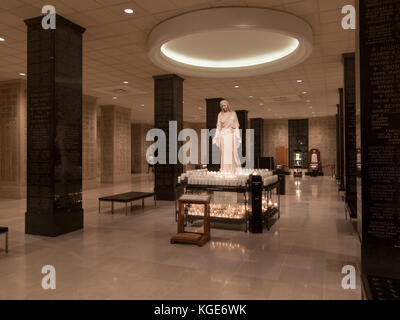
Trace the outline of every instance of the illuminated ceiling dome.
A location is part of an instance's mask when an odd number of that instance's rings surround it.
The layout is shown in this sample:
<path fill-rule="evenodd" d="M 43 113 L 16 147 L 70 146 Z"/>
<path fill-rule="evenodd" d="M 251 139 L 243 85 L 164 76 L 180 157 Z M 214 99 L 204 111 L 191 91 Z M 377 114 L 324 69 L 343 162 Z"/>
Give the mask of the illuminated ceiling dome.
<path fill-rule="evenodd" d="M 203 77 L 229 77 L 252 76 L 284 70 L 304 61 L 312 53 L 312 30 L 308 24 L 296 16 L 283 12 L 268 9 L 239 7 L 223 7 L 203 10 L 192 12 L 178 16 L 163 22 L 153 29 L 149 37 L 149 56 L 153 63 L 168 71 L 185 75 Z"/>

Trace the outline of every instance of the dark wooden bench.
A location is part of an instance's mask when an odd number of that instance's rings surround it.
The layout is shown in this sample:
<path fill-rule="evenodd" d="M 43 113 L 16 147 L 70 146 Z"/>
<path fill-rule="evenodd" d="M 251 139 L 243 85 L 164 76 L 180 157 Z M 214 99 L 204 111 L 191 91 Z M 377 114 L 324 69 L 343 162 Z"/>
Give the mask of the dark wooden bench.
<path fill-rule="evenodd" d="M 5 252 L 8 253 L 8 231 L 9 231 L 7 227 L 0 227 L 0 234 L 6 233 L 5 234 Z"/>
<path fill-rule="evenodd" d="M 126 211 L 126 215 L 128 215 L 128 203 L 130 203 L 131 204 L 131 208 L 132 210 L 132 202 L 138 200 L 142 200 L 142 208 L 144 208 L 144 199 L 147 198 L 153 197 L 154 199 L 155 207 L 156 205 L 156 194 L 154 193 L 138 192 L 129 192 L 127 193 L 119 194 L 111 196 L 103 197 L 99 198 L 99 214 L 101 211 L 101 202 L 111 202 L 111 211 L 113 215 L 114 213 L 114 204 L 115 202 L 120 203 L 125 203 Z"/>

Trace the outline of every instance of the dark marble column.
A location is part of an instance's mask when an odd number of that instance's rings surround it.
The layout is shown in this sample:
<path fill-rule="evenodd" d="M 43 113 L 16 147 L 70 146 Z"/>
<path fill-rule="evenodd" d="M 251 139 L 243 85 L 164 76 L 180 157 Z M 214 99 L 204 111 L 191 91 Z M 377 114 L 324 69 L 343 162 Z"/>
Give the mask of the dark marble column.
<path fill-rule="evenodd" d="M 345 133 L 344 116 L 344 90 L 343 88 L 339 88 L 339 97 L 340 101 L 339 108 L 339 140 L 340 168 L 340 174 L 339 187 L 339 191 L 345 191 L 345 169 L 346 171 L 345 164 L 345 141 L 344 137 Z"/>
<path fill-rule="evenodd" d="M 173 201 L 180 195 L 180 191 L 176 186 L 178 177 L 183 171 L 183 165 L 179 163 L 175 164 L 170 164 L 169 160 L 170 152 L 168 143 L 169 139 L 169 121 L 177 121 L 177 135 L 183 128 L 183 79 L 178 76 L 173 74 L 168 75 L 154 76 L 154 91 L 155 95 L 154 124 L 156 129 L 161 129 L 166 133 L 167 141 L 167 153 L 166 157 L 168 164 L 157 164 L 155 167 L 155 190 L 158 200 L 166 200 Z M 178 152 L 183 142 L 177 142 L 176 159 L 178 159 Z M 171 137 L 176 140 L 178 137 Z"/>
<path fill-rule="evenodd" d="M 309 146 L 308 148 L 309 142 L 309 119 L 300 119 L 298 120 L 289 120 L 288 125 L 288 130 L 289 152 L 289 160 L 290 168 L 293 169 L 294 167 L 295 159 L 294 157 L 296 152 L 301 153 L 302 157 L 302 164 L 303 168 L 307 168 L 309 161 Z"/>
<path fill-rule="evenodd" d="M 239 110 L 237 111 L 236 111 L 240 127 L 242 134 L 242 144 L 240 148 L 239 146 L 239 154 L 240 158 L 241 156 L 245 157 L 246 155 L 246 144 L 247 146 L 246 139 L 246 131 L 248 128 L 248 111 L 246 110 Z M 240 154 L 240 150 L 242 150 L 242 154 Z M 244 163 L 243 166 L 245 165 Z"/>
<path fill-rule="evenodd" d="M 399 75 L 400 55 L 400 26 L 399 22 L 400 6 L 400 0 L 381 1 L 369 0 L 359 1 L 359 57 L 360 91 L 361 121 L 362 183 L 362 272 L 368 276 L 400 279 L 400 128 L 400 110 L 399 106 L 400 96 L 400 79 Z"/>
<path fill-rule="evenodd" d="M 82 187 L 82 36 L 85 29 L 67 20 L 61 16 L 57 16 L 57 30 L 44 30 L 41 25 L 42 17 L 25 20 L 28 30 L 27 48 L 28 56 L 27 107 L 28 112 L 27 119 L 27 210 L 25 222 L 26 233 L 47 236 L 56 236 L 83 228 Z"/>
<path fill-rule="evenodd" d="M 340 178 L 341 174 L 340 169 L 341 171 L 340 162 L 340 106 L 341 105 L 337 104 L 336 124 L 336 178 L 337 182 L 340 182 Z"/>
<path fill-rule="evenodd" d="M 213 98 L 211 99 L 206 99 L 206 121 L 207 129 L 210 131 L 216 128 L 218 115 L 221 111 L 220 106 L 220 102 L 225 98 Z M 207 167 L 209 171 L 220 171 L 220 164 L 212 164 L 212 152 L 214 152 L 214 159 L 219 151 L 219 150 L 212 142 L 212 138 L 210 136 L 208 146 L 209 144 L 208 151 L 208 163 Z"/>
<path fill-rule="evenodd" d="M 346 190 L 345 195 L 345 200 L 347 209 L 351 218 L 357 218 L 357 170 L 356 163 L 357 149 L 356 142 L 357 138 L 356 131 L 356 95 L 355 64 L 355 53 L 348 53 L 343 55 L 342 58 L 344 69 L 344 104 L 345 134 L 344 141 L 345 139 L 345 187 Z"/>
<path fill-rule="evenodd" d="M 260 118 L 253 118 L 250 121 L 251 130 L 252 128 L 254 131 L 254 163 L 256 168 L 259 168 L 259 162 L 261 157 L 263 157 L 264 132 L 263 130 L 264 124 L 264 119 Z"/>

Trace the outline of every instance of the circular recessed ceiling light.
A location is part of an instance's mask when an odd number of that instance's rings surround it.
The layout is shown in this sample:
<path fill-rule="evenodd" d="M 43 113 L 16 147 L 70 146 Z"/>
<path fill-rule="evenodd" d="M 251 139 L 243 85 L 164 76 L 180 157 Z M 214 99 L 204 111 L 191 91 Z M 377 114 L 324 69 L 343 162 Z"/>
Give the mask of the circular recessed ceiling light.
<path fill-rule="evenodd" d="M 4 42 L 6 40 L 4 38 L 0 37 L 0 42 Z"/>
<path fill-rule="evenodd" d="M 296 83 L 302 83 L 304 81 L 300 79 L 296 81 L 298 82 Z"/>
<path fill-rule="evenodd" d="M 239 87 L 239 85 L 235 85 L 234 88 L 238 89 Z"/>
<path fill-rule="evenodd" d="M 118 98 L 114 96 L 113 99 L 116 100 Z"/>
<path fill-rule="evenodd" d="M 255 96 L 249 96 L 250 100 L 251 99 Z"/>
<path fill-rule="evenodd" d="M 302 93 L 302 94 L 306 94 L 309 93 L 305 91 L 303 92 Z"/>
<path fill-rule="evenodd" d="M 207 77 L 243 77 L 268 73 L 290 68 L 305 60 L 312 52 L 312 29 L 306 22 L 291 14 L 268 9 L 236 7 L 227 7 L 201 10 L 185 14 L 166 20 L 153 29 L 148 40 L 150 59 L 158 66 L 169 71 L 192 76 Z"/>
<path fill-rule="evenodd" d="M 129 82 L 127 81 L 122 82 L 125 84 L 129 84 Z"/>
<path fill-rule="evenodd" d="M 134 12 L 134 10 L 129 8 L 128 8 L 123 11 L 128 14 L 133 14 Z"/>
<path fill-rule="evenodd" d="M 26 73 L 19 73 L 20 76 L 26 76 Z"/>

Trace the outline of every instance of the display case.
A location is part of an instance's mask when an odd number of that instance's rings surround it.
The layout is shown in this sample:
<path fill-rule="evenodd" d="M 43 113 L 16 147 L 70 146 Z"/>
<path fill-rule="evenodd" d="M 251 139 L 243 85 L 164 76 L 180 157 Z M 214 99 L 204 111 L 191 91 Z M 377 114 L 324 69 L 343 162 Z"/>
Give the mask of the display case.
<path fill-rule="evenodd" d="M 307 175 L 315 177 L 316 176 L 323 176 L 322 166 L 321 159 L 321 155 L 319 150 L 317 149 L 311 149 L 309 154 L 309 158 L 308 173 L 306 173 Z"/>
<path fill-rule="evenodd" d="M 269 229 L 272 225 L 275 216 L 280 217 L 280 202 L 279 195 L 277 191 L 278 185 L 278 177 L 274 175 L 268 170 L 254 170 L 240 171 L 240 173 L 230 175 L 212 172 L 205 170 L 197 170 L 186 173 L 180 177 L 178 182 L 184 186 L 185 194 L 209 194 L 211 197 L 210 212 L 211 226 L 214 228 L 224 228 L 247 231 L 249 230 L 249 222 L 254 212 L 259 212 L 261 216 L 261 221 L 263 228 Z M 251 198 L 251 190 L 250 177 L 255 175 L 259 176 L 262 183 L 262 200 L 257 208 L 250 206 Z M 200 206 L 192 205 L 185 208 L 186 223 L 191 224 L 195 224 L 202 220 L 204 215 L 203 208 Z"/>
<path fill-rule="evenodd" d="M 302 154 L 299 152 L 295 152 L 294 155 L 294 165 L 293 163 L 294 171 L 294 176 L 297 177 L 302 177 L 302 173 L 303 163 Z"/>

